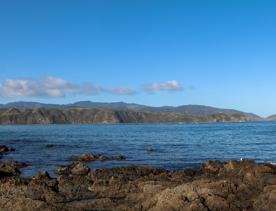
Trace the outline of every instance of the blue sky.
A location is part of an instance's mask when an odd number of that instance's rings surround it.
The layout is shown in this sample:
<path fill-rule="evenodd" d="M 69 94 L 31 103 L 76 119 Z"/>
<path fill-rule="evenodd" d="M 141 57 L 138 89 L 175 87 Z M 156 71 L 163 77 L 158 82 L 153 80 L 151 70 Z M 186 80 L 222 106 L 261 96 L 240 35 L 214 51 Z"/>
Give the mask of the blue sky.
<path fill-rule="evenodd" d="M 271 0 L 184 0 L 180 1 L 150 0 L 41 0 L 0 0 L 0 103 L 18 100 L 24 100 L 57 103 L 65 103 L 82 100 L 101 101 L 107 102 L 116 101 L 124 101 L 157 106 L 164 105 L 199 104 L 238 109 L 255 113 L 265 116 L 276 113 L 276 2 Z"/>

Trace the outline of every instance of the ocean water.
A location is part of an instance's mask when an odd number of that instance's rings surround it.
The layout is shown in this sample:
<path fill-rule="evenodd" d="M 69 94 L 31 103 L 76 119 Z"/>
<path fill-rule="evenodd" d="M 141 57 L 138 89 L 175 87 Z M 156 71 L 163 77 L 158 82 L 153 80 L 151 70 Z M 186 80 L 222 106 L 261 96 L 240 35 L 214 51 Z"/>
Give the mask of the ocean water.
<path fill-rule="evenodd" d="M 240 159 L 253 159 L 259 162 L 276 162 L 276 123 L 223 123 L 201 124 L 133 124 L 129 125 L 125 124 L 115 125 L 44 125 L 0 126 L 0 143 L 16 149 L 16 151 L 9 153 L 2 158 L 2 160 L 14 159 L 20 161 L 26 162 L 29 166 L 23 170 L 23 176 L 30 176 L 34 175 L 40 171 L 47 171 L 54 175 L 54 171 L 58 166 L 70 163 L 68 159 L 71 156 L 76 156 L 85 153 L 91 153 L 112 156 L 121 154 L 128 158 L 124 161 L 100 161 L 89 163 L 89 165 L 92 169 L 107 168 L 118 166 L 139 165 L 146 165 L 173 170 L 188 168 L 196 168 L 203 162 L 217 159 L 221 160 Z M 152 152 L 147 152 L 147 147 L 151 147 L 155 150 Z M 51 148 L 47 148 L 48 143 L 56 145 Z"/>

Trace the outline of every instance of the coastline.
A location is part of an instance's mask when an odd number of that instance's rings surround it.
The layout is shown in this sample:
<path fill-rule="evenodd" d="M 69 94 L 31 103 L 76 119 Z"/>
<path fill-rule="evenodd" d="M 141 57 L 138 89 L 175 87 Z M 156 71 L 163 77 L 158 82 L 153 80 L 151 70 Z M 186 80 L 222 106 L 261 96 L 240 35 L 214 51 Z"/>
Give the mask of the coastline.
<path fill-rule="evenodd" d="M 276 198 L 276 166 L 268 163 L 260 163 L 258 164 L 251 160 L 236 161 L 234 160 L 228 162 L 218 161 L 210 161 L 201 165 L 200 171 L 190 170 L 167 171 L 163 169 L 139 166 L 121 167 L 107 169 L 91 170 L 83 161 L 89 158 L 80 156 L 81 159 L 76 158 L 70 165 L 62 167 L 57 170 L 58 174 L 58 178 L 51 178 L 47 172 L 43 172 L 31 178 L 22 178 L 20 175 L 20 169 L 24 167 L 24 163 L 13 161 L 5 161 L 0 164 L 0 209 L 5 210 L 116 210 L 219 210 L 275 210 L 276 206 L 275 202 Z M 12 149 L 4 148 L 2 153 L 7 153 Z M 102 157 L 101 159 L 110 159 L 107 157 Z"/>

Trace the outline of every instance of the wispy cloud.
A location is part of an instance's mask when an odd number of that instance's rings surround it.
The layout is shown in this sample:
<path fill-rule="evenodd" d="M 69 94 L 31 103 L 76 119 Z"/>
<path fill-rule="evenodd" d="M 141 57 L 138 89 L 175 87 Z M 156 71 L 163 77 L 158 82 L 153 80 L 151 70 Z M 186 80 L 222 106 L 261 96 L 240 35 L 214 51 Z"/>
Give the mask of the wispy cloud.
<path fill-rule="evenodd" d="M 11 79 L 3 81 L 0 85 L 0 97 L 49 97 L 53 98 L 64 97 L 70 95 L 84 95 L 88 96 L 104 94 L 121 95 L 131 95 L 138 94 L 142 92 L 146 92 L 146 93 L 158 91 L 179 91 L 183 89 L 182 85 L 178 82 L 174 80 L 169 81 L 162 83 L 153 83 L 139 89 L 135 90 L 128 87 L 121 86 L 117 87 L 109 87 L 97 85 L 90 83 L 86 83 L 78 84 L 62 79 L 50 76 L 40 79 L 25 78 L 23 79 Z"/>
<path fill-rule="evenodd" d="M 155 83 L 149 84 L 144 87 L 144 90 L 148 92 L 163 91 L 168 91 L 170 92 L 175 91 L 179 91 L 183 90 L 183 86 L 178 81 L 174 80 L 169 80 L 171 81 L 167 81 L 162 83 Z"/>
<path fill-rule="evenodd" d="M 140 92 L 135 90 L 134 90 L 127 87 L 117 87 L 115 88 L 106 88 L 105 91 L 112 94 L 119 95 L 130 95 L 137 94 Z"/>

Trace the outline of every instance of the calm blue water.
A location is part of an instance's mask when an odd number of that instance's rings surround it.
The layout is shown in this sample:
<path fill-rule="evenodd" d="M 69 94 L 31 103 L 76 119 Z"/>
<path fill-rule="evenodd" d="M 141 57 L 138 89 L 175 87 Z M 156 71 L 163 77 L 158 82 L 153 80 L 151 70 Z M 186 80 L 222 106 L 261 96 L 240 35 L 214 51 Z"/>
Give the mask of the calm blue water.
<path fill-rule="evenodd" d="M 0 144 L 4 144 L 10 147 L 14 147 L 17 150 L 6 155 L 3 159 L 12 159 L 27 162 L 30 166 L 23 170 L 23 176 L 30 176 L 45 170 L 52 172 L 57 166 L 69 163 L 68 158 L 73 155 L 79 155 L 83 153 L 97 153 L 105 155 L 116 155 L 121 154 L 127 157 L 126 161 L 93 162 L 89 164 L 91 168 L 105 168 L 119 166 L 136 164 L 141 165 L 148 165 L 158 167 L 163 167 L 170 170 L 174 169 L 193 168 L 206 161 L 216 159 L 224 160 L 245 158 L 257 160 L 259 162 L 276 162 L 276 123 L 219 123 L 215 124 L 177 124 L 173 125 L 169 124 L 147 125 L 58 125 L 8 126 L 0 126 Z M 146 150 L 149 145 L 156 150 L 150 153 Z M 45 147 L 48 144 L 55 144 L 57 147 L 49 148 Z"/>

